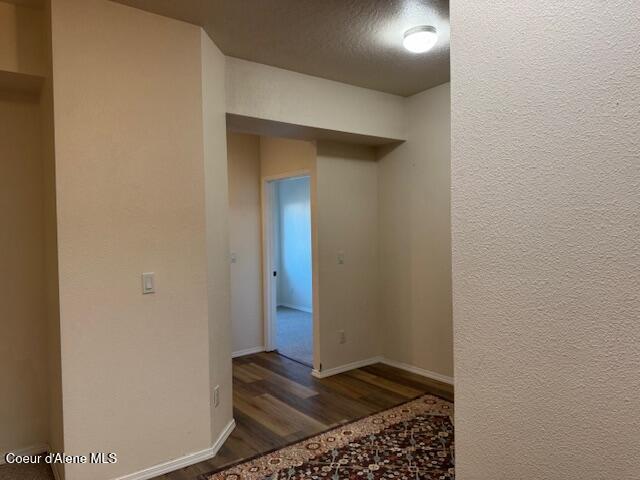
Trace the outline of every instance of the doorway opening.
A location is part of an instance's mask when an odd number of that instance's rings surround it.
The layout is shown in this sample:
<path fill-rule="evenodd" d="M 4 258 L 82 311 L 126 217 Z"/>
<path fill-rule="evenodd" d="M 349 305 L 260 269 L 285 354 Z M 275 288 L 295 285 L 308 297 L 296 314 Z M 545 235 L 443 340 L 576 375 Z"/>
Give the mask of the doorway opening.
<path fill-rule="evenodd" d="M 312 274 L 312 244 L 310 175 L 302 175 L 271 180 L 266 182 L 267 203 L 266 254 L 266 262 L 269 279 L 266 283 L 268 350 L 275 350 L 282 355 L 311 367 L 313 366 L 313 297 Z"/>

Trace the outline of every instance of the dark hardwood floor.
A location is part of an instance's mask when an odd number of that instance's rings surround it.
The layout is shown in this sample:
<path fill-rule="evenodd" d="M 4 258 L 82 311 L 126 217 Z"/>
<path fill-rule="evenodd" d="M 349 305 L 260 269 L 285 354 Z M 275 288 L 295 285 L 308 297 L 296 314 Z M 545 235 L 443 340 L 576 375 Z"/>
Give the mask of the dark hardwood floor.
<path fill-rule="evenodd" d="M 310 368 L 274 353 L 260 353 L 233 360 L 234 414 L 237 426 L 216 457 L 180 470 L 158 477 L 154 480 L 195 480 L 201 475 L 223 467 L 287 445 L 339 425 L 380 411 L 402 403 L 425 393 L 433 393 L 453 402 L 453 386 L 442 383 L 382 364 L 373 365 L 323 379 L 312 378 Z M 49 466 L 43 465 L 38 467 L 5 465 L 0 467 L 0 480 L 31 479 L 53 479 Z"/>
<path fill-rule="evenodd" d="M 235 359 L 233 365 L 234 404 L 234 416 L 237 423 L 236 428 L 215 458 L 156 478 L 155 480 L 194 480 L 203 474 L 297 441 L 339 425 L 397 405 L 425 393 L 433 393 L 453 402 L 453 390 L 452 386 L 382 364 L 373 365 L 323 379 L 317 379 L 311 376 L 311 369 L 274 353 L 262 353 Z"/>

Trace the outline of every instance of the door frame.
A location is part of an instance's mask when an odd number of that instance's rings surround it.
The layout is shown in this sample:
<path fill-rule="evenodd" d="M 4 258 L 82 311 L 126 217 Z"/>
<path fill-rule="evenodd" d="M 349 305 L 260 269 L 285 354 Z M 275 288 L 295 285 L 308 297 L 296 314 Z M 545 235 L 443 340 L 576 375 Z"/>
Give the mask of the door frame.
<path fill-rule="evenodd" d="M 277 290 L 274 284 L 274 265 L 273 224 L 272 211 L 276 181 L 301 178 L 308 178 L 312 182 L 312 170 L 305 169 L 262 177 L 261 181 L 262 213 L 262 220 L 263 296 L 264 351 L 275 351 L 275 338 L 274 331 L 277 303 L 276 295 Z M 311 212 L 312 218 L 311 227 L 312 249 L 312 280 L 314 276 L 313 247 L 313 212 Z M 312 192 L 310 188 L 310 209 L 312 201 Z M 311 339 L 315 351 L 315 338 Z M 316 288 L 315 282 L 312 281 L 312 289 Z M 312 327 L 312 337 L 316 334 Z M 312 292 L 314 299 L 316 292 Z"/>

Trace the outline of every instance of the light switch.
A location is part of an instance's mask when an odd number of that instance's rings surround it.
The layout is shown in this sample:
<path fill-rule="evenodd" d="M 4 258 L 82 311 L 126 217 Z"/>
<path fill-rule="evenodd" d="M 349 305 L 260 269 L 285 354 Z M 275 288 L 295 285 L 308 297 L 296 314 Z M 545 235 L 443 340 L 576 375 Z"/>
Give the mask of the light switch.
<path fill-rule="evenodd" d="M 230 256 L 231 262 L 233 264 L 237 263 L 237 254 L 234 252 L 232 252 Z"/>
<path fill-rule="evenodd" d="M 345 263 L 345 256 L 343 251 L 339 251 L 337 255 L 337 260 L 339 265 L 340 264 L 341 265 Z"/>
<path fill-rule="evenodd" d="M 142 274 L 142 294 L 148 294 L 155 293 L 155 273 L 151 272 Z"/>

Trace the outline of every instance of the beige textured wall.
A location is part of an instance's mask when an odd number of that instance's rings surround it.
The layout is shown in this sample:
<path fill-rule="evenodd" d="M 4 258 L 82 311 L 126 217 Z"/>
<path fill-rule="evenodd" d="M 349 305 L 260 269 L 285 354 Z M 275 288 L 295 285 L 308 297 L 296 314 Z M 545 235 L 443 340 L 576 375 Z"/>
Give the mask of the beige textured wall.
<path fill-rule="evenodd" d="M 260 137 L 261 179 L 285 174 L 295 174 L 305 171 L 310 172 L 311 190 L 312 257 L 313 309 L 314 326 L 313 331 L 313 363 L 315 368 L 319 368 L 320 334 L 319 325 L 320 327 L 319 282 L 318 227 L 317 152 L 315 143 L 306 141 L 271 137 Z"/>
<path fill-rule="evenodd" d="M 262 136 L 260 140 L 261 174 L 263 178 L 285 173 L 294 173 L 304 170 L 308 170 L 315 174 L 316 166 L 316 147 L 314 143 L 306 141 L 282 138 L 268 137 Z"/>
<path fill-rule="evenodd" d="M 55 135 L 65 449 L 71 455 L 103 450 L 117 452 L 119 463 L 108 465 L 66 465 L 66 479 L 113 479 L 211 446 L 207 279 L 207 243 L 205 225 L 201 35 L 200 28 L 103 0 L 53 0 L 52 13 Z M 156 272 L 157 294 L 142 296 L 140 274 L 149 271 Z"/>
<path fill-rule="evenodd" d="M 387 358 L 449 377 L 453 376 L 453 341 L 451 281 L 450 202 L 450 85 L 445 84 L 407 98 L 408 142 L 394 147 L 381 148 L 379 152 L 380 206 L 380 267 L 382 322 L 383 331 L 388 332 L 382 345 L 382 352 Z"/>
<path fill-rule="evenodd" d="M 456 478 L 463 480 L 527 479 L 554 480 L 639 479 L 640 437 L 640 154 L 638 141 L 640 128 L 640 54 L 639 50 L 640 2 L 632 0 L 605 2 L 589 0 L 568 4 L 551 0 L 528 2 L 460 0 L 452 3 L 452 193 L 456 408 Z"/>
<path fill-rule="evenodd" d="M 232 348 L 233 352 L 264 346 L 262 273 L 261 188 L 260 157 L 260 137 L 254 135 L 240 134 L 229 132 L 227 141 L 228 155 L 230 241 L 230 252 L 236 255 L 236 263 L 231 263 L 231 300 Z"/>
<path fill-rule="evenodd" d="M 8 450 L 46 444 L 48 439 L 47 329 L 45 303 L 44 261 L 43 166 L 41 147 L 41 118 L 38 97 L 0 92 L 0 195 L 0 316 L 1 320 L 0 351 L 0 376 L 3 385 L 0 389 L 0 454 Z"/>
<path fill-rule="evenodd" d="M 232 382 L 229 265 L 228 191 L 225 104 L 225 58 L 205 32 L 201 30 L 202 104 L 204 171 L 206 213 L 207 283 L 209 318 L 210 391 L 211 397 L 212 419 L 211 430 L 214 443 L 232 421 L 233 412 L 232 401 Z M 213 389 L 218 384 L 220 389 L 219 393 L 220 403 L 218 407 L 214 406 Z"/>
<path fill-rule="evenodd" d="M 317 175 L 317 223 L 319 259 L 320 319 L 321 357 L 323 370 L 370 358 L 379 354 L 378 253 L 378 167 L 375 161 L 375 152 L 372 148 L 334 142 L 318 142 Z M 340 330 L 345 330 L 346 342 L 340 345 Z M 338 252 L 344 252 L 344 264 L 338 264 Z"/>
<path fill-rule="evenodd" d="M 244 116 L 336 131 L 396 139 L 405 139 L 407 125 L 404 110 L 404 97 L 380 92 L 235 58 L 227 57 L 227 112 Z"/>
<path fill-rule="evenodd" d="M 0 1 L 0 70 L 33 75 L 45 75 L 46 69 L 43 35 L 43 18 L 44 14 L 41 9 L 31 8 Z"/>
<path fill-rule="evenodd" d="M 58 264 L 55 159 L 53 112 L 53 88 L 51 66 L 51 36 L 50 3 L 46 2 L 44 13 L 44 49 L 47 74 L 43 82 L 40 98 L 42 121 L 43 167 L 44 185 L 44 247 L 45 265 L 44 274 L 45 284 L 48 352 L 49 424 L 48 446 L 52 452 L 64 452 L 62 397 L 62 386 L 59 299 Z M 55 465 L 59 478 L 63 479 L 63 468 L 59 465 Z"/>

